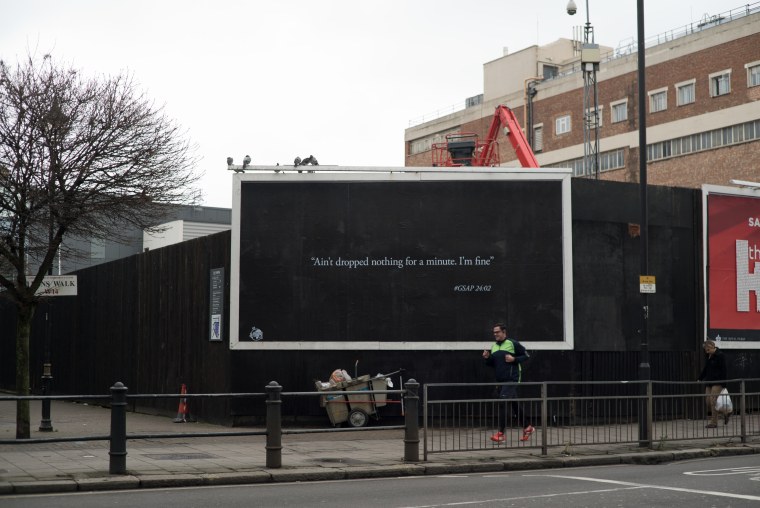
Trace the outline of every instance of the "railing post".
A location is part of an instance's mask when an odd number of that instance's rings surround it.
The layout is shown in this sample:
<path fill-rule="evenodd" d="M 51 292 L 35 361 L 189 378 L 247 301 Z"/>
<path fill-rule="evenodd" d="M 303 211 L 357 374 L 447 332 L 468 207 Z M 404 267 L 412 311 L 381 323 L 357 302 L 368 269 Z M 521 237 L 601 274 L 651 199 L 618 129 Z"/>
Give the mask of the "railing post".
<path fill-rule="evenodd" d="M 404 395 L 405 403 L 405 425 L 404 448 L 404 462 L 419 462 L 419 396 L 418 392 L 419 388 L 419 384 L 415 379 L 410 379 L 405 383 L 406 391 Z"/>
<path fill-rule="evenodd" d="M 739 414 L 740 418 L 740 439 L 742 443 L 746 443 L 747 441 L 745 410 L 746 406 L 746 392 L 745 381 L 746 380 L 742 379 L 740 385 L 740 405 L 738 405 Z M 736 405 L 735 403 L 735 409 L 737 409 Z"/>
<path fill-rule="evenodd" d="M 282 387 L 276 381 L 272 381 L 265 387 L 268 397 L 266 403 L 266 468 L 282 468 L 282 438 L 281 415 L 281 397 Z"/>
<path fill-rule="evenodd" d="M 639 396 L 636 400 L 638 409 L 639 447 L 646 447 L 651 448 L 652 440 L 651 434 L 652 428 L 652 384 L 651 380 L 647 380 L 639 384 Z"/>
<path fill-rule="evenodd" d="M 542 455 L 548 455 L 548 391 L 548 387 L 546 382 L 541 383 L 541 424 L 542 430 L 541 445 Z"/>
<path fill-rule="evenodd" d="M 42 432 L 50 432 L 54 430 L 52 426 L 51 417 L 51 400 L 48 398 L 44 398 L 41 403 L 41 419 L 39 429 Z M 51 386 L 52 387 L 51 363 L 43 363 L 42 388 L 42 394 L 48 396 L 52 394 Z"/>
<path fill-rule="evenodd" d="M 128 389 L 122 382 L 117 382 L 110 388 L 112 397 L 111 404 L 111 417 L 109 461 L 109 474 L 126 474 L 126 458 L 127 454 L 126 447 L 126 396 Z"/>
<path fill-rule="evenodd" d="M 653 410 L 654 406 L 653 401 L 653 384 L 651 380 L 648 380 L 647 384 L 646 417 L 646 423 L 647 429 L 646 433 L 648 440 L 647 447 L 652 448 L 653 438 L 652 434 L 654 414 Z"/>

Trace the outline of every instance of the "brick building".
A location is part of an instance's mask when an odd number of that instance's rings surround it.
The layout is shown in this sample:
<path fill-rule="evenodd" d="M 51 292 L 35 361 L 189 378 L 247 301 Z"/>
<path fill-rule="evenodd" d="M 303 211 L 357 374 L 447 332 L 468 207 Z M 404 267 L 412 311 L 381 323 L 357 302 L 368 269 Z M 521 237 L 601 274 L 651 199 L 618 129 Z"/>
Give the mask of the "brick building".
<path fill-rule="evenodd" d="M 755 2 L 647 40 L 646 59 L 648 182 L 654 185 L 697 187 L 704 183 L 726 185 L 733 179 L 757 181 L 760 177 L 760 2 Z M 468 99 L 460 111 L 410 127 L 405 132 L 405 166 L 431 166 L 431 144 L 444 140 L 446 134 L 454 132 L 474 132 L 484 139 L 496 106 L 504 103 L 513 110 L 523 126 L 541 167 L 572 167 L 576 176 L 589 176 L 583 165 L 584 150 L 583 113 L 584 81 L 580 66 L 580 42 L 561 38 L 545 46 L 533 46 L 484 64 L 484 94 Z M 639 173 L 637 53 L 633 44 L 615 49 L 600 46 L 601 61 L 597 75 L 599 126 L 599 179 L 637 182 Z M 519 165 L 509 143 L 500 135 L 499 153 L 502 167 Z"/>

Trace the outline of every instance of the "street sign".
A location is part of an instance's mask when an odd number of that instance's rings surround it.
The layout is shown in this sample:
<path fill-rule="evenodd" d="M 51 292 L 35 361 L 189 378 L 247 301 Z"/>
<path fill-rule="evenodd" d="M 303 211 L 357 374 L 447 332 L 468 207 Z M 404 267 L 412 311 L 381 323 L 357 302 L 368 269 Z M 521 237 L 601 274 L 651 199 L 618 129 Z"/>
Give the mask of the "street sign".
<path fill-rule="evenodd" d="M 216 268 L 210 270 L 210 293 L 209 297 L 210 305 L 210 320 L 209 341 L 223 341 L 223 323 L 222 316 L 224 312 L 224 293 L 225 283 L 224 268 Z"/>
<path fill-rule="evenodd" d="M 640 293 L 656 293 L 656 283 L 655 276 L 641 275 L 640 278 Z"/>
<path fill-rule="evenodd" d="M 35 294 L 37 296 L 77 296 L 77 275 L 46 275 Z M 31 284 L 35 278 L 31 276 L 27 276 L 27 284 Z"/>

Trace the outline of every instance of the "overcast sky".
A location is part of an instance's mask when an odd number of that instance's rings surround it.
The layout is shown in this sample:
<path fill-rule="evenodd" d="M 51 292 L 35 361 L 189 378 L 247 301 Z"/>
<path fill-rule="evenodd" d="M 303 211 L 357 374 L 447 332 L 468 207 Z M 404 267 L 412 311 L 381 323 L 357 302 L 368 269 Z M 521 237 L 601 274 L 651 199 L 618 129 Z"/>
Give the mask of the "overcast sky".
<path fill-rule="evenodd" d="M 482 64 L 502 56 L 505 46 L 511 52 L 573 36 L 573 27 L 586 23 L 586 1 L 576 0 L 579 12 L 571 18 L 566 12 L 567 0 L 266 0 L 211 1 L 175 0 L 0 0 L 0 58 L 12 64 L 29 54 L 50 54 L 90 75 L 130 73 L 156 103 L 165 105 L 166 112 L 186 129 L 197 150 L 205 206 L 231 207 L 231 176 L 226 169 L 226 156 L 232 156 L 237 164 L 249 153 L 254 165 L 291 164 L 295 156 L 315 155 L 321 165 L 362 166 L 404 166 L 403 134 L 411 121 L 454 109 L 468 97 L 482 93 Z M 743 5 L 736 0 L 689 1 L 645 1 L 646 38 Z M 633 41 L 636 34 L 636 0 L 589 0 L 590 18 L 597 43 L 613 47 Z"/>

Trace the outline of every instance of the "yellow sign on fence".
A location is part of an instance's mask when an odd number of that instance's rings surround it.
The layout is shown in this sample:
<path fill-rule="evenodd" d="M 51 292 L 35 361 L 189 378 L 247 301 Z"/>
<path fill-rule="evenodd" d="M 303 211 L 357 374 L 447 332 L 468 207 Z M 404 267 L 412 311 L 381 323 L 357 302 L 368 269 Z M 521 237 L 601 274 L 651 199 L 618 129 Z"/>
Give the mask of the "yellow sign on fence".
<path fill-rule="evenodd" d="M 656 293 L 656 280 L 655 276 L 647 275 L 640 275 L 640 293 Z"/>

